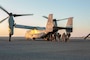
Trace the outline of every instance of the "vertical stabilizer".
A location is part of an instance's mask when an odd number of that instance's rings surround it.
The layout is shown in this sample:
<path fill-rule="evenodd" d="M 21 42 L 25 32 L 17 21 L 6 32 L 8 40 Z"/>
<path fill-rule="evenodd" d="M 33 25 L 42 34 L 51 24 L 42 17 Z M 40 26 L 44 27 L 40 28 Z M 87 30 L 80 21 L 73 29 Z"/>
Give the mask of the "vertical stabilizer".
<path fill-rule="evenodd" d="M 49 14 L 47 23 L 46 28 L 46 33 L 53 31 L 53 25 L 54 27 L 53 18 L 53 14 Z"/>
<path fill-rule="evenodd" d="M 72 28 L 73 26 L 73 17 L 70 17 L 69 19 L 68 17 L 68 21 L 66 27 L 68 27 Z"/>
<path fill-rule="evenodd" d="M 66 32 L 72 32 L 73 28 L 73 17 L 69 17 L 71 18 L 68 18 L 67 24 L 66 27 L 67 27 Z"/>

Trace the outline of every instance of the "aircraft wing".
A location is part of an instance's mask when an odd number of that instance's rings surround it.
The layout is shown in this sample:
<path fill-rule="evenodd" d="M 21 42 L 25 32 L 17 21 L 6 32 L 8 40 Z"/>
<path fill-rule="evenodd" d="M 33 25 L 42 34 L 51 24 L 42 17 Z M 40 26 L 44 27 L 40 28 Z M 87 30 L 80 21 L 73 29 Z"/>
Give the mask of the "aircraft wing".
<path fill-rule="evenodd" d="M 44 30 L 46 28 L 44 27 L 33 26 L 27 26 L 23 25 L 15 24 L 15 28 L 19 28 L 26 29 L 35 29 Z"/>

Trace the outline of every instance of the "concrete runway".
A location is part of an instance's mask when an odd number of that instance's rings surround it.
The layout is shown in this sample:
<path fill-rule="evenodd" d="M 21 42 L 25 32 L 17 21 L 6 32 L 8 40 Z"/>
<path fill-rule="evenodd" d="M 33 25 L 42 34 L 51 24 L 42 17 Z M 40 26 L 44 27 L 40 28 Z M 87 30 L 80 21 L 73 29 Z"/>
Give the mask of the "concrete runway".
<path fill-rule="evenodd" d="M 25 39 L 24 37 L 20 37 L 16 38 L 17 37 L 12 37 L 12 41 L 10 42 L 8 42 L 8 38 L 6 37 L 0 37 L 0 60 L 90 60 L 90 39 L 86 40 L 77 38 L 78 39 L 70 39 L 70 41 L 65 43 L 66 42 L 58 42 L 52 41 L 54 42 L 49 41 L 39 40 L 33 41 L 29 41 L 25 40 Z"/>

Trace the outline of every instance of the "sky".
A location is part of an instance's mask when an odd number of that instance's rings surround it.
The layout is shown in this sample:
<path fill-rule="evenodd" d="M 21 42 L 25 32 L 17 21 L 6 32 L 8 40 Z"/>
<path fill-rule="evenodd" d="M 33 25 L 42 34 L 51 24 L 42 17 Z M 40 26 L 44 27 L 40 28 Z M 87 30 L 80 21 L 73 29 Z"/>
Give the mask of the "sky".
<path fill-rule="evenodd" d="M 90 24 L 90 0 L 0 0 L 0 5 L 4 7 L 8 12 L 11 12 L 15 14 L 35 14 L 32 16 L 26 16 L 14 18 L 15 19 L 15 23 L 18 24 L 26 25 L 31 26 L 41 26 L 45 27 L 47 22 L 47 19 L 46 19 L 41 16 L 48 16 L 49 14 L 53 14 L 53 18 L 60 19 L 66 18 L 69 17 L 74 17 L 73 20 L 73 32 L 71 33 L 72 35 L 72 37 L 81 37 L 85 36 L 90 33 L 90 26 L 89 28 Z M 9 28 L 8 30 L 8 20 L 7 20 L 2 23 L 0 23 L 0 36 L 8 36 L 9 33 L 8 32 Z M 25 34 L 27 30 L 28 29 L 23 29 L 15 28 L 14 31 L 15 29 L 14 34 L 14 36 L 25 36 Z M 0 20 L 1 20 L 6 17 L 8 16 L 5 12 L 0 9 Z M 61 21 L 60 23 L 58 22 L 60 26 L 65 26 L 66 22 L 67 21 Z M 61 30 L 60 32 L 62 32 Z"/>

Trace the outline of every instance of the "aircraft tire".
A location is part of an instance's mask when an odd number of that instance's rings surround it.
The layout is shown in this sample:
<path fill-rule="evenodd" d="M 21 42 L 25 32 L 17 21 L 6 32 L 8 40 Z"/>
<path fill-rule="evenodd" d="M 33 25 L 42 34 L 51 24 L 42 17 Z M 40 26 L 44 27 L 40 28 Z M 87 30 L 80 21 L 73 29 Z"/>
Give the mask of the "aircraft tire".
<path fill-rule="evenodd" d="M 35 38 L 32 39 L 35 40 Z"/>

